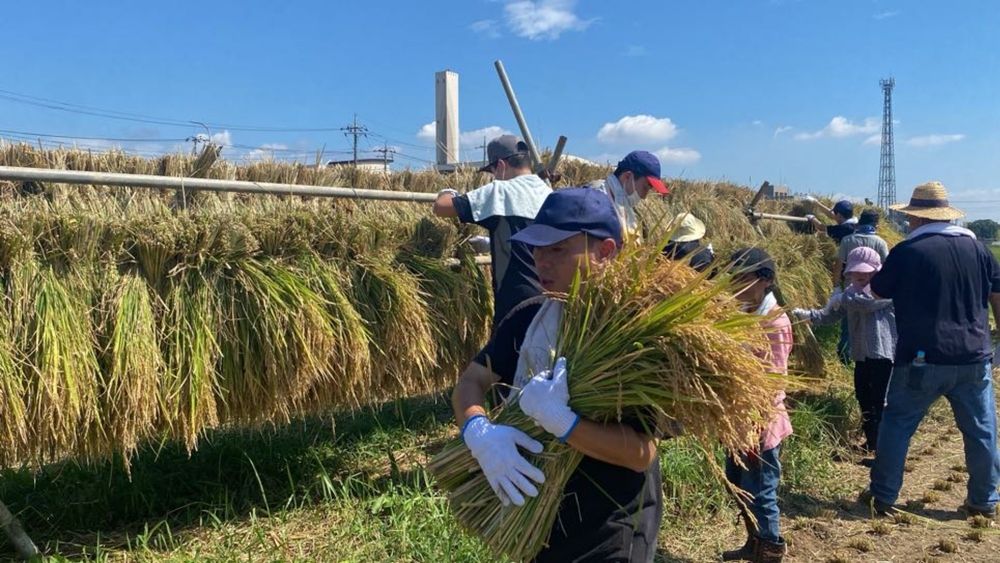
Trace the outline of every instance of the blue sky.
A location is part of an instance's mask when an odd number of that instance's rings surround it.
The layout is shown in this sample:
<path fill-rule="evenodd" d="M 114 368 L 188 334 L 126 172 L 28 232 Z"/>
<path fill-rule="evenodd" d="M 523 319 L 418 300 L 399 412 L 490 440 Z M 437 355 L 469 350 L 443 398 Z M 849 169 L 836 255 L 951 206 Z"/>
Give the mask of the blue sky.
<path fill-rule="evenodd" d="M 875 198 L 879 159 L 878 143 L 882 104 L 879 78 L 894 75 L 897 193 L 904 200 L 914 185 L 933 178 L 944 182 L 971 218 L 1000 217 L 1000 3 L 985 0 L 945 2 L 873 0 L 717 0 L 610 2 L 591 0 L 506 0 L 341 2 L 41 2 L 7 3 L 0 25 L 0 136 L 37 138 L 38 133 L 74 136 L 80 146 L 118 146 L 146 154 L 191 147 L 182 140 L 205 130 L 187 121 L 203 121 L 232 158 L 257 158 L 264 154 L 311 160 L 322 146 L 332 158 L 351 148 L 341 131 L 302 131 L 345 126 L 355 114 L 374 134 L 360 144 L 366 149 L 386 144 L 398 148 L 397 165 L 425 166 L 434 156 L 432 142 L 420 133 L 434 119 L 433 73 L 447 67 L 460 73 L 460 121 L 468 159 L 478 158 L 482 137 L 516 128 L 491 62 L 503 59 L 539 145 L 552 146 L 560 133 L 568 136 L 570 154 L 610 161 L 637 147 L 661 154 L 666 175 L 760 183 L 764 179 L 788 184 L 792 190 Z M 57 110 L 24 103 L 25 96 L 70 103 L 167 123 L 147 123 Z M 87 140 L 83 137 L 150 139 L 144 142 Z M 282 131 L 248 131 L 247 125 Z"/>

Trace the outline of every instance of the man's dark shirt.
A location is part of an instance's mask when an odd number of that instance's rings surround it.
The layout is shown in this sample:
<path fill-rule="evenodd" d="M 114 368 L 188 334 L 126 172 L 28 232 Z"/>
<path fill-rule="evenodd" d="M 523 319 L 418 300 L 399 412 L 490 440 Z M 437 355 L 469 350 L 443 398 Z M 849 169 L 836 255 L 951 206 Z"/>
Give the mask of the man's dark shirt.
<path fill-rule="evenodd" d="M 895 361 L 897 365 L 911 362 L 919 351 L 924 351 L 927 363 L 945 365 L 964 365 L 990 361 L 992 354 L 988 315 L 990 293 L 1000 293 L 1000 267 L 992 254 L 980 243 L 971 237 L 930 234 L 899 243 L 890 252 L 882 269 L 871 281 L 871 291 L 884 298 L 892 298 L 895 309 L 898 339 Z"/>

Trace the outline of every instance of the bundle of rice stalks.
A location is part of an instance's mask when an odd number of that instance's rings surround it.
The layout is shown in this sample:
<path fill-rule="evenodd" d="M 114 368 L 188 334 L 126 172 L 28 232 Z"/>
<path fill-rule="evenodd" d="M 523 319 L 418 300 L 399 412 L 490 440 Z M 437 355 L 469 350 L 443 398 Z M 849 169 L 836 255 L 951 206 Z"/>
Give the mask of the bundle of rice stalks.
<path fill-rule="evenodd" d="M 325 302 L 322 297 L 310 288 L 296 271 L 273 260 L 247 259 L 233 265 L 232 269 L 219 276 L 217 294 L 221 302 L 218 337 L 221 355 L 218 383 L 222 401 L 220 407 L 225 421 L 250 423 L 265 420 L 287 422 L 293 414 L 299 412 L 310 389 L 326 384 L 327 366 L 330 351 L 336 344 Z"/>
<path fill-rule="evenodd" d="M 161 409 L 167 416 L 166 422 L 175 438 L 183 441 L 190 451 L 195 449 L 201 432 L 218 424 L 216 396 L 218 389 L 215 366 L 219 360 L 217 298 L 214 277 L 192 268 L 180 274 L 166 296 L 166 309 L 160 320 L 159 332 L 163 335 L 161 342 L 167 367 L 165 376 L 161 381 L 159 396 L 163 402 Z"/>
<path fill-rule="evenodd" d="M 454 382 L 459 372 L 475 354 L 488 336 L 492 320 L 491 311 L 492 296 L 489 280 L 482 269 L 475 264 L 472 256 L 468 255 L 461 257 L 457 271 L 438 259 L 411 254 L 399 257 L 401 262 L 418 277 L 421 289 L 426 296 L 429 314 L 437 345 L 437 368 L 429 375 L 433 378 L 430 384 L 437 388 L 444 387 Z"/>
<path fill-rule="evenodd" d="M 746 450 L 758 445 L 760 425 L 773 414 L 773 400 L 782 380 L 767 373 L 766 364 L 752 352 L 768 346 L 759 318 L 739 312 L 733 300 L 725 295 L 726 283 L 711 284 L 680 263 L 663 261 L 648 249 L 629 252 L 586 284 L 575 284 L 566 301 L 557 353 L 568 358 L 570 407 L 581 416 L 600 422 L 639 420 L 653 435 L 664 421 L 677 421 L 707 449 L 720 443 L 733 450 Z M 531 559 L 544 545 L 555 521 L 564 486 L 581 459 L 581 454 L 540 430 L 515 404 L 506 404 L 490 417 L 521 429 L 545 444 L 544 452 L 532 459 L 547 477 L 538 495 L 521 506 L 502 507 L 462 440 L 454 440 L 431 462 L 430 469 L 447 495 L 457 519 L 467 529 L 480 536 L 495 552 L 519 561 Z"/>
<path fill-rule="evenodd" d="M 298 268 L 313 290 L 325 299 L 326 313 L 333 339 L 333 343 L 328 350 L 325 368 L 328 374 L 323 385 L 314 387 L 309 393 L 308 402 L 318 409 L 327 409 L 334 405 L 355 407 L 361 403 L 361 397 L 368 395 L 372 370 L 372 350 L 375 346 L 372 335 L 364 319 L 351 299 L 349 283 L 344 273 L 313 253 L 301 257 Z"/>
<path fill-rule="evenodd" d="M 5 466 L 18 460 L 24 453 L 28 432 L 25 417 L 24 390 L 25 382 L 21 371 L 23 362 L 17 355 L 13 339 L 8 300 L 5 293 L 0 303 L 0 439 L 4 445 L 0 452 L 0 464 Z"/>
<path fill-rule="evenodd" d="M 165 365 L 159 347 L 159 337 L 150 289 L 143 278 L 133 273 L 110 275 L 105 278 L 106 293 L 103 297 L 99 313 L 100 364 L 104 375 L 104 383 L 100 406 L 105 419 L 105 428 L 111 444 L 109 450 L 121 452 L 127 471 L 130 458 L 142 441 L 152 436 L 155 424 L 160 419 L 160 380 L 164 377 Z"/>
<path fill-rule="evenodd" d="M 11 271 L 11 280 L 15 298 L 12 308 L 12 325 L 16 344 L 25 358 L 25 413 L 29 431 L 31 456 L 37 460 L 55 459 L 69 450 L 85 457 L 99 452 L 103 437 L 98 398 L 102 378 L 95 352 L 95 339 L 88 305 L 80 295 L 70 290 L 65 279 L 48 266 L 40 266 L 32 261 L 24 261 Z"/>
<path fill-rule="evenodd" d="M 433 386 L 428 377 L 435 368 L 437 349 L 425 296 L 421 290 L 418 279 L 409 271 L 388 261 L 362 259 L 352 264 L 351 300 L 358 305 L 358 310 L 369 325 L 373 335 L 372 364 L 372 380 L 368 389 L 364 389 L 364 402 L 386 400 L 409 394 L 419 394 L 433 391 Z"/>

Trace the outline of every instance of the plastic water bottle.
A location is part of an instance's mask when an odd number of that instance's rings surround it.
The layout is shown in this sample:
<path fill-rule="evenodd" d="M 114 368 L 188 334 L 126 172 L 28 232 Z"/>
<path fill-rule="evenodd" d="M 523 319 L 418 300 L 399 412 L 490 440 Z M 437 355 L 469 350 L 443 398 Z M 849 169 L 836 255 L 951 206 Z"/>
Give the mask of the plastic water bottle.
<path fill-rule="evenodd" d="M 910 390 L 917 392 L 923 392 L 922 385 L 927 365 L 924 351 L 918 350 L 915 358 L 912 362 L 907 383 Z"/>

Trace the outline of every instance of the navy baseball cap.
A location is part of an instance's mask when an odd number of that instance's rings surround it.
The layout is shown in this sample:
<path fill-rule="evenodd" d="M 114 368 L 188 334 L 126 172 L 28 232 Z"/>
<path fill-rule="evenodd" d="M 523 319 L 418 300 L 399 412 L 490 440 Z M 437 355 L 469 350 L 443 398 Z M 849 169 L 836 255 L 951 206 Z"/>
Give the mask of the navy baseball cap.
<path fill-rule="evenodd" d="M 758 277 L 769 279 L 774 279 L 776 272 L 776 268 L 772 258 L 765 250 L 757 247 L 750 247 L 736 250 L 731 257 L 732 272 L 737 275 L 755 274 Z"/>
<path fill-rule="evenodd" d="M 609 197 L 601 191 L 585 187 L 574 187 L 556 190 L 549 194 L 541 206 L 533 224 L 523 229 L 511 237 L 511 241 L 521 242 L 533 247 L 541 247 L 553 245 L 581 233 L 603 240 L 611 237 L 620 247 L 622 243 L 622 227 L 616 211 Z"/>
<path fill-rule="evenodd" d="M 850 218 L 853 216 L 853 205 L 850 201 L 846 200 L 839 200 L 834 206 L 832 210 L 835 213 L 842 215 L 843 217 Z"/>
<path fill-rule="evenodd" d="M 617 164 L 616 171 L 631 171 L 635 175 L 639 177 L 645 177 L 656 192 L 662 195 L 668 194 L 669 190 L 661 178 L 661 170 L 660 163 L 657 157 L 651 153 L 646 151 L 632 151 Z"/>

